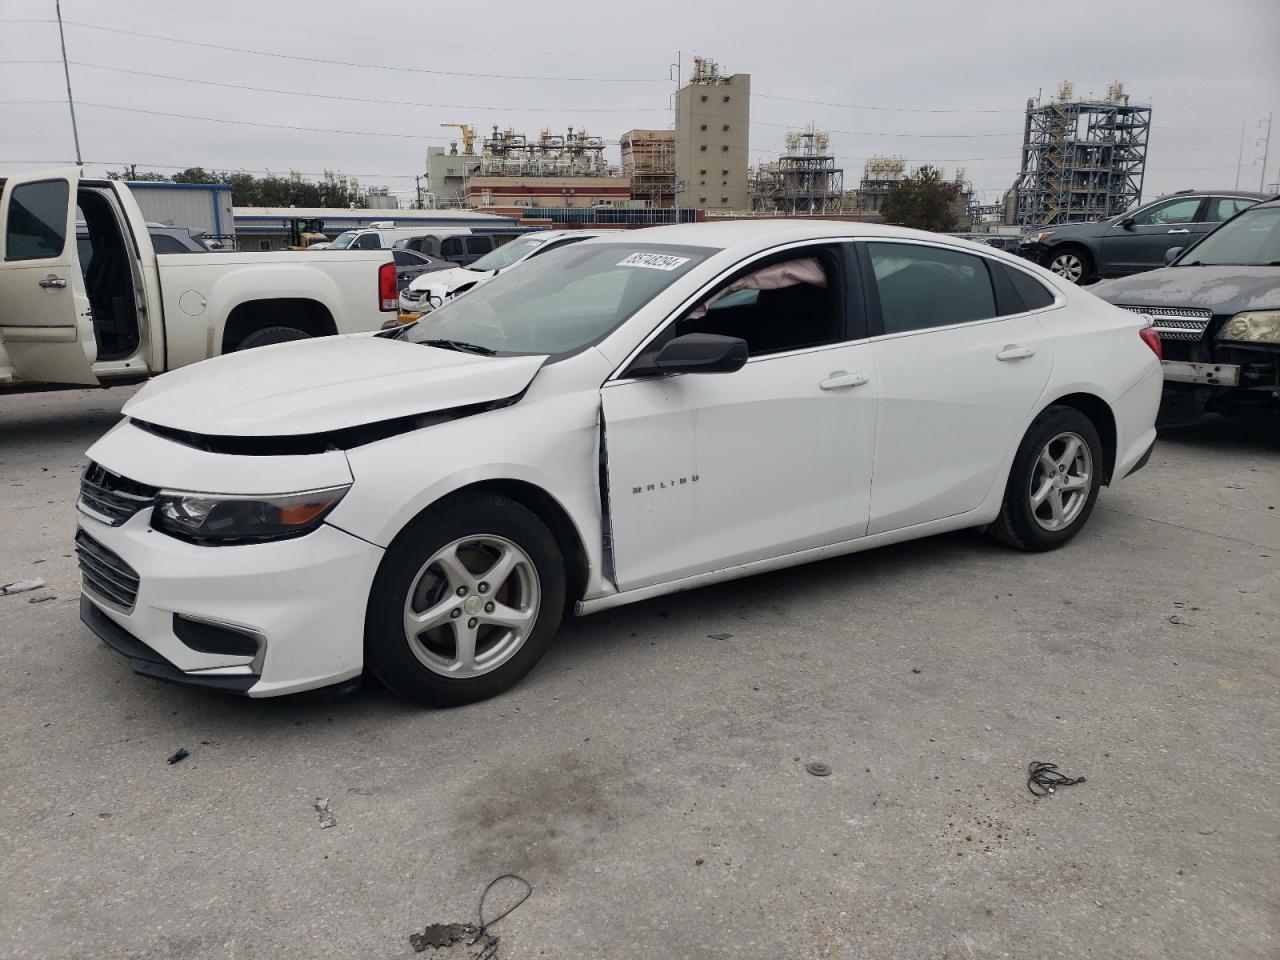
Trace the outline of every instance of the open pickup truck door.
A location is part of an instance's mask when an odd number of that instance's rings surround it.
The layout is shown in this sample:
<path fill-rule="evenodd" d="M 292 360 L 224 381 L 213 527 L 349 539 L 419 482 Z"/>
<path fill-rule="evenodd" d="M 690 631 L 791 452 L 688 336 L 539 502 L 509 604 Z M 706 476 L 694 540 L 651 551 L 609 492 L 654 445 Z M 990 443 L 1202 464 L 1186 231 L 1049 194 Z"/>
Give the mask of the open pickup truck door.
<path fill-rule="evenodd" d="M 70 167 L 6 178 L 0 198 L 0 346 L 7 355 L 16 374 L 24 381 L 69 384 L 98 384 L 93 368 L 97 352 L 92 316 L 77 252 L 76 233 L 77 190 L 80 178 L 80 168 Z"/>

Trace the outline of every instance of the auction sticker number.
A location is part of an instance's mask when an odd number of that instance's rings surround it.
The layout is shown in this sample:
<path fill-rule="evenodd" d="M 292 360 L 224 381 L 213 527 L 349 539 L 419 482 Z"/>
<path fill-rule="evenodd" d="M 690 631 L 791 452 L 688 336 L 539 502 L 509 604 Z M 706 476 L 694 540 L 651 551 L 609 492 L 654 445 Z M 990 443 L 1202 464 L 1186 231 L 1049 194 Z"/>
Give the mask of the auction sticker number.
<path fill-rule="evenodd" d="M 648 253 L 634 253 L 621 260 L 617 265 L 669 271 L 674 270 L 688 262 L 690 258 L 677 256 Z"/>

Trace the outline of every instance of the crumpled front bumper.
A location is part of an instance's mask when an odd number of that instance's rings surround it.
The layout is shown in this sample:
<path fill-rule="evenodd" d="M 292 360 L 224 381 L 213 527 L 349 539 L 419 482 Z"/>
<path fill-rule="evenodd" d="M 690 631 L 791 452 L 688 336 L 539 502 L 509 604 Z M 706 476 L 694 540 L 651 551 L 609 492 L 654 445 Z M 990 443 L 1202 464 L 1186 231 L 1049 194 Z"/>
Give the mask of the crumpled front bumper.
<path fill-rule="evenodd" d="M 305 536 L 283 541 L 226 546 L 203 546 L 182 541 L 151 529 L 148 510 L 143 510 L 118 527 L 82 514 L 79 529 L 137 573 L 136 599 L 128 608 L 93 590 L 90 578 L 83 578 L 82 620 L 100 638 L 129 658 L 136 672 L 159 679 L 263 698 L 327 686 L 358 676 L 363 670 L 363 631 L 367 597 L 384 550 L 326 523 Z M 258 641 L 256 648 L 232 653 L 192 639 L 192 623 Z"/>

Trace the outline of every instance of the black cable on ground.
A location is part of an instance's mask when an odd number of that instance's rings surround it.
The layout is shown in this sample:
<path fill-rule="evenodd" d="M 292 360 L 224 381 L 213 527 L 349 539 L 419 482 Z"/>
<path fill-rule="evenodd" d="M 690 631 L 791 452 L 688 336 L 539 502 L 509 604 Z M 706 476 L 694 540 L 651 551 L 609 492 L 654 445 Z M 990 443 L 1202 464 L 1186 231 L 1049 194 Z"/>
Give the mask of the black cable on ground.
<path fill-rule="evenodd" d="M 478 904 L 478 917 L 479 925 L 471 942 L 476 943 L 483 938 L 485 943 L 484 948 L 475 960 L 492 960 L 497 954 L 498 937 L 488 932 L 489 927 L 505 918 L 526 901 L 532 895 L 532 886 L 526 879 L 514 874 L 503 874 L 490 881 L 483 890 Z M 515 881 L 523 885 L 525 889 L 522 895 L 504 911 L 487 922 L 484 916 L 484 907 L 486 899 L 492 888 L 501 881 L 507 879 Z"/>
<path fill-rule="evenodd" d="M 1027 784 L 1029 790 L 1035 797 L 1043 797 L 1054 793 L 1057 788 L 1078 784 L 1087 782 L 1085 777 L 1071 778 L 1059 772 L 1056 764 L 1037 761 L 1031 761 L 1028 768 L 1029 774 Z"/>

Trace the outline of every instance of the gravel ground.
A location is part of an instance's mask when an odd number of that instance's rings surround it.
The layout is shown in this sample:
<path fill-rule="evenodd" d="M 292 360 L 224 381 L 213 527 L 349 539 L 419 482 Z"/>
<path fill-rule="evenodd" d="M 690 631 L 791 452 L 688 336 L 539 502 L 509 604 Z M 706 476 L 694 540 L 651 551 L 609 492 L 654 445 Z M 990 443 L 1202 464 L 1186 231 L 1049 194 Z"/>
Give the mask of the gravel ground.
<path fill-rule="evenodd" d="M 430 923 L 472 922 L 484 883 L 512 871 L 533 884 L 531 899 L 496 926 L 500 957 L 984 958 L 989 957 L 1274 958 L 1280 922 L 1277 707 L 1280 630 L 1280 429 L 1215 422 L 1168 430 L 1146 470 L 1104 494 L 1085 534 L 1059 553 L 1023 556 L 970 533 L 948 535 L 644 603 L 569 623 L 548 658 L 511 694 L 470 708 L 424 713 L 370 684 L 348 697 L 239 701 L 143 680 L 80 625 L 71 538 L 82 451 L 115 421 L 127 389 L 0 397 L 0 582 L 41 576 L 44 589 L 0 599 L 0 727 L 2 731 L 0 955 L 22 958 L 415 957 L 408 936 Z M 1028 761 L 1047 760 L 1088 781 L 1038 801 L 1025 788 Z M 509 883 L 492 892 L 488 913 L 497 913 L 517 890 Z M 805 772 L 812 760 L 831 765 L 826 778 Z"/>

